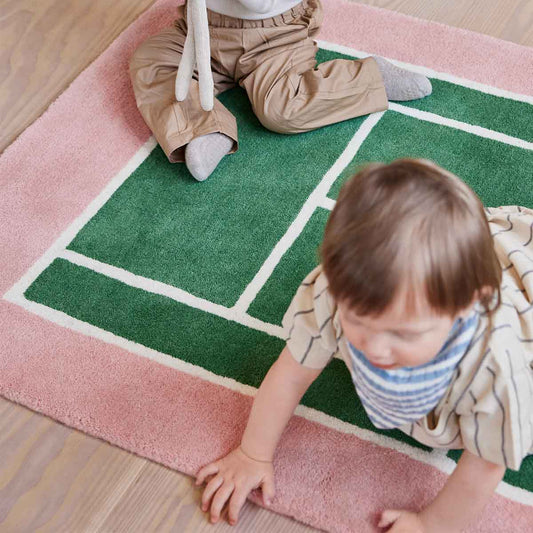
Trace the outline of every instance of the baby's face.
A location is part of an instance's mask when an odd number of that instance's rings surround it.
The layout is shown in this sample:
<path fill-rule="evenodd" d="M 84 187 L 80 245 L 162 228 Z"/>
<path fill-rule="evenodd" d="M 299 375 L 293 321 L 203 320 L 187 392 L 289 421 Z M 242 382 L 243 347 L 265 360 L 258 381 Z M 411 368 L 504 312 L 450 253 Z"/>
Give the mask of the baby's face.
<path fill-rule="evenodd" d="M 427 304 L 420 303 L 411 311 L 406 310 L 405 299 L 400 296 L 395 299 L 390 307 L 379 316 L 360 316 L 345 305 L 338 303 L 339 315 L 344 334 L 349 342 L 356 348 L 364 354 L 371 364 L 379 368 L 389 369 L 405 367 L 414 367 L 425 364 L 436 356 L 446 340 L 454 323 L 457 318 L 466 316 L 470 312 L 471 306 L 453 317 L 436 314 Z"/>

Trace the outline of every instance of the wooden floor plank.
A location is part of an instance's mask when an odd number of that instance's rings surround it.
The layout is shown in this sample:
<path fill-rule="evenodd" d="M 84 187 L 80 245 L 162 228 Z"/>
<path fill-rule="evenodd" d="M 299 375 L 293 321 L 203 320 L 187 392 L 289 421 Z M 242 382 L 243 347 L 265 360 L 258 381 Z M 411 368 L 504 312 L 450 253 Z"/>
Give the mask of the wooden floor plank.
<path fill-rule="evenodd" d="M 0 56 L 0 153 L 27 127 L 31 124 L 86 66 L 92 62 L 136 17 L 152 4 L 153 0 L 0 0 L 0 42 L 3 50 Z"/>
<path fill-rule="evenodd" d="M 0 531 L 53 533 L 90 532 L 192 532 L 231 531 L 241 533 L 252 531 L 278 531 L 286 533 L 302 533 L 316 530 L 288 518 L 260 508 L 250 503 L 245 504 L 239 524 L 233 528 L 224 522 L 213 527 L 199 507 L 201 489 L 197 488 L 191 478 L 60 424 L 42 415 L 0 398 L 0 455 L 2 462 L 0 469 Z"/>
<path fill-rule="evenodd" d="M 533 46 L 533 2 L 529 0 L 456 0 L 450 1 L 432 0 L 359 0 L 364 4 L 396 11 L 422 19 L 431 20 L 481 33 L 527 46 Z"/>

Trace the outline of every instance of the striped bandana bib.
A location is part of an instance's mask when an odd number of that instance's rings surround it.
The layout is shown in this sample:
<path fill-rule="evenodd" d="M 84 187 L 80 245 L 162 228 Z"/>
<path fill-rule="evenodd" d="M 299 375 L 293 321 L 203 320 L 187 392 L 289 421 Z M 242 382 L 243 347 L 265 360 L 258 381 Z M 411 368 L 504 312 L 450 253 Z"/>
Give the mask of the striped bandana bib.
<path fill-rule="evenodd" d="M 358 395 L 371 421 L 377 428 L 390 429 L 417 421 L 431 411 L 442 397 L 451 381 L 453 373 L 457 365 L 466 352 L 478 325 L 479 315 L 475 309 L 466 319 L 459 319 L 455 322 L 445 343 L 435 358 L 421 366 L 388 370 L 375 367 L 365 358 L 364 354 L 348 342 L 352 365 L 351 374 Z"/>

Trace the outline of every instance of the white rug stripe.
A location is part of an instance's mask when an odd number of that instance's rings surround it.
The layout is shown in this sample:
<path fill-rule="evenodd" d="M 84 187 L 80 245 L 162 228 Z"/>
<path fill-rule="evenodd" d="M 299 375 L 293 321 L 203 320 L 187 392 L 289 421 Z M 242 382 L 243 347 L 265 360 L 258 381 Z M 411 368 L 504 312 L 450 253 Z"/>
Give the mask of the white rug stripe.
<path fill-rule="evenodd" d="M 426 67 L 396 60 L 385 56 L 382 56 L 392 63 L 399 67 L 422 74 L 428 77 L 445 81 L 488 94 L 512 100 L 533 104 L 533 96 L 521 94 L 487 85 L 474 81 L 431 69 Z M 323 49 L 361 58 L 369 57 L 376 54 L 372 54 L 358 50 L 342 45 L 321 40 L 317 40 L 318 46 Z"/>
<path fill-rule="evenodd" d="M 122 184 L 140 165 L 150 154 L 157 145 L 155 138 L 151 137 L 136 153 L 129 161 L 111 180 L 91 203 L 87 207 L 67 228 L 52 245 L 4 295 L 5 299 L 12 301 L 15 296 L 19 294 L 23 294 L 34 281 L 52 262 L 55 258 L 59 256 L 80 231 L 94 215 L 98 212 L 114 193 Z"/>
<path fill-rule="evenodd" d="M 23 296 L 19 295 L 12 301 L 28 311 L 58 325 L 116 346 L 166 366 L 248 396 L 255 396 L 257 389 L 239 382 L 231 378 L 220 376 L 200 367 L 152 349 L 119 336 L 41 304 L 26 300 Z M 429 465 L 449 475 L 455 468 L 455 462 L 448 458 L 443 450 L 435 450 L 428 452 L 392 438 L 359 427 L 340 420 L 317 410 L 299 404 L 296 409 L 295 414 L 310 421 L 320 424 L 333 430 L 353 435 L 362 440 L 373 443 L 384 448 L 391 449 L 403 454 L 415 460 Z M 533 494 L 523 489 L 501 482 L 495 491 L 509 499 L 533 507 Z"/>
<path fill-rule="evenodd" d="M 101 262 L 70 250 L 65 250 L 58 256 L 78 266 L 84 267 L 135 288 L 154 294 L 160 295 L 189 306 L 240 324 L 249 328 L 260 331 L 279 338 L 284 339 L 283 328 L 277 325 L 264 322 L 244 313 L 239 313 L 233 308 L 228 308 L 196 296 L 188 292 L 173 286 L 135 274 L 121 268 Z"/>
<path fill-rule="evenodd" d="M 272 273 L 274 269 L 284 255 L 301 233 L 317 207 L 323 202 L 330 188 L 340 173 L 353 159 L 360 147 L 371 131 L 383 116 L 385 112 L 370 114 L 362 124 L 339 157 L 307 199 L 299 213 L 289 227 L 287 231 L 273 249 L 271 253 L 253 279 L 241 295 L 234 308 L 242 312 L 246 311 Z"/>
<path fill-rule="evenodd" d="M 320 201 L 319 206 L 320 207 L 330 211 L 335 207 L 336 201 L 328 197 L 325 197 Z"/>
<path fill-rule="evenodd" d="M 389 106 L 390 110 L 424 121 L 433 123 L 449 127 L 482 137 L 486 138 L 528 150 L 533 150 L 533 143 L 492 130 L 479 126 L 466 123 L 452 119 L 446 118 L 436 114 L 401 105 L 390 101 Z"/>

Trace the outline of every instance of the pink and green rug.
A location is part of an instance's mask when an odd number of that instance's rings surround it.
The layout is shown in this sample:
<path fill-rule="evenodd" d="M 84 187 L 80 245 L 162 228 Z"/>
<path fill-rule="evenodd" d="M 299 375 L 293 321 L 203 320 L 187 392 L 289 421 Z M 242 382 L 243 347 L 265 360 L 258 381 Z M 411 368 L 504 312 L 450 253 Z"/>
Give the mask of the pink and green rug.
<path fill-rule="evenodd" d="M 533 49 L 341 0 L 326 0 L 319 60 L 380 54 L 432 77 L 434 92 L 431 97 L 298 136 L 277 135 L 261 128 L 240 88 L 220 97 L 237 117 L 241 146 L 238 153 L 226 158 L 208 182 L 197 184 L 181 165 L 169 165 L 135 108 L 128 76 L 128 60 L 138 43 L 173 22 L 175 0 L 160 0 L 115 41 L 2 156 L 0 209 L 2 269 L 0 275 L 0 394 L 62 422 L 181 471 L 194 474 L 201 465 L 228 452 L 239 441 L 256 387 L 282 348 L 281 318 L 300 280 L 317 263 L 317 249 L 328 213 L 345 178 L 362 162 L 408 156 L 430 158 L 465 179 L 489 206 L 512 204 L 533 206 Z M 341 360 L 334 360 L 306 395 L 282 440 L 276 460 L 277 494 L 273 509 L 329 531 L 375 532 L 377 514 L 386 507 L 414 508 L 432 498 L 453 468 L 459 454 L 424 448 L 398 432 L 375 431 L 363 412 Z M 533 461 L 530 457 L 519 472 L 509 472 L 473 532 L 530 531 L 533 526 Z"/>

